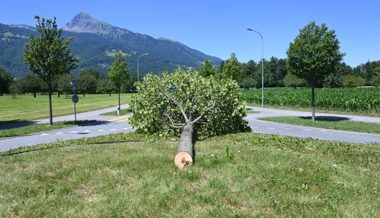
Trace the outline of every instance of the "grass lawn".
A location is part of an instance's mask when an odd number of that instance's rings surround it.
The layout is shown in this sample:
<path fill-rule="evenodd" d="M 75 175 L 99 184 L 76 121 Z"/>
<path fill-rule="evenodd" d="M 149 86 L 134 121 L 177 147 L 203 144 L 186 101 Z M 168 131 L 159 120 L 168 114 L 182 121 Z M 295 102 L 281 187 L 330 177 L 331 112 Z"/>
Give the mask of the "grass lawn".
<path fill-rule="evenodd" d="M 315 112 L 320 113 L 328 113 L 332 114 L 349 115 L 365 116 L 374 117 L 380 117 L 380 113 L 360 112 L 345 111 L 331 110 L 322 109 L 317 106 L 316 109 L 317 111 Z M 263 107 L 266 108 L 270 108 L 279 109 L 290 110 L 306 112 L 310 112 L 310 116 L 311 114 L 311 107 L 305 107 L 289 106 L 269 105 Z M 256 107 L 261 107 L 261 104 L 249 103 L 245 103 L 246 105 Z"/>
<path fill-rule="evenodd" d="M 119 116 L 120 115 L 125 115 L 129 113 L 132 113 L 132 110 L 129 108 L 125 109 L 121 109 L 120 112 Z M 117 111 L 111 111 L 113 112 L 104 113 L 99 115 L 106 116 L 115 116 L 119 115 L 117 113 Z"/>
<path fill-rule="evenodd" d="M 175 167 L 172 160 L 178 143 L 178 139 L 159 139 L 137 134 L 121 134 L 19 149 L 11 152 L 3 152 L 0 158 L 0 217 L 189 217 L 377 217 L 380 213 L 380 145 L 361 145 L 332 142 L 322 142 L 316 140 L 244 133 L 210 138 L 196 143 L 197 154 L 196 163 L 183 172 L 179 172 Z M 31 150 L 35 151 L 10 155 L 6 154 Z M 117 139 L 117 143 L 106 143 Z"/>
<path fill-rule="evenodd" d="M 79 126 L 86 125 L 92 122 L 97 122 L 94 120 L 82 120 L 84 121 L 79 121 L 75 122 L 73 121 L 55 122 L 53 126 L 51 126 L 48 124 L 33 124 L 31 125 L 27 123 L 25 124 L 27 125 L 13 128 L 1 129 L 0 127 L 0 138 L 5 137 L 18 136 L 46 131 L 57 129 L 66 128 L 74 126 Z"/>
<path fill-rule="evenodd" d="M 32 120 L 46 118 L 49 116 L 48 107 L 48 95 L 39 95 L 35 98 L 31 95 L 18 95 L 14 100 L 11 96 L 0 96 L 0 121 L 23 120 Z M 117 106 L 118 102 L 117 93 L 110 96 L 107 94 L 89 94 L 84 97 L 79 94 L 79 101 L 77 105 L 77 112 L 81 112 Z M 70 114 L 73 114 L 73 104 L 71 98 L 66 98 L 63 94 L 59 99 L 56 94 L 53 97 L 53 116 L 58 116 Z M 124 104 L 129 103 L 131 94 L 121 94 L 121 103 Z"/>
<path fill-rule="evenodd" d="M 380 134 L 380 124 L 354 121 L 344 120 L 333 120 L 323 117 L 316 117 L 316 121 L 314 123 L 311 119 L 311 117 L 295 117 L 292 116 L 288 117 L 277 117 L 259 118 L 262 120 L 291 124 L 296 125 L 308 126 L 321 128 L 341 130 L 358 132 L 371 133 L 375 133 Z"/>

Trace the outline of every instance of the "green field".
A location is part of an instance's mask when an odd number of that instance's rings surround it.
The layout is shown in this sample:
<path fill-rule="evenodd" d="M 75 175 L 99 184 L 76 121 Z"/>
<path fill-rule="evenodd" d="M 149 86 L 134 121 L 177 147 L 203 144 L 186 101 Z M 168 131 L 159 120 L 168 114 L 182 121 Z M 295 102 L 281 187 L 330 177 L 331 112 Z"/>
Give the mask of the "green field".
<path fill-rule="evenodd" d="M 172 160 L 178 144 L 178 139 L 156 139 L 136 134 L 125 134 L 100 137 L 20 149 L 12 152 L 35 149 L 35 151 L 10 155 L 6 151 L 0 159 L 0 217 L 169 217 L 345 217 L 377 217 L 380 213 L 380 145 L 354 145 L 332 142 L 323 142 L 315 140 L 244 133 L 210 138 L 196 143 L 197 154 L 195 165 L 188 167 L 185 172 L 179 172 L 175 167 Z M 120 142 L 108 143 L 115 140 Z"/>
<path fill-rule="evenodd" d="M 0 121 L 21 120 L 32 120 L 46 118 L 49 116 L 48 107 L 48 95 L 38 95 L 36 99 L 31 95 L 19 95 L 14 99 L 10 96 L 0 96 Z M 79 96 L 79 101 L 77 105 L 77 112 L 82 112 L 105 108 L 114 107 L 116 108 L 118 104 L 118 96 L 115 94 L 111 96 L 107 94 L 89 94 L 84 97 Z M 73 114 L 73 104 L 70 98 L 65 98 L 63 94 L 59 99 L 56 95 L 53 98 L 53 116 L 58 116 L 70 114 Z M 130 101 L 131 94 L 122 94 L 120 103 L 125 104 Z"/>
<path fill-rule="evenodd" d="M 360 122 L 356 121 L 342 120 L 334 120 L 328 119 L 321 117 L 317 117 L 315 122 L 312 121 L 310 117 L 270 117 L 266 118 L 259 118 L 263 120 L 275 122 L 286 123 L 296 125 L 309 126 L 313 127 L 331 129 L 348 131 L 368 133 L 373 133 L 380 134 L 380 124 L 376 123 Z"/>
<path fill-rule="evenodd" d="M 316 90 L 316 105 L 317 111 L 320 110 L 337 111 L 355 113 L 362 113 L 375 116 L 380 116 L 380 88 L 320 88 Z M 268 107 L 272 106 L 290 108 L 311 108 L 311 88 L 265 88 L 264 93 L 264 104 Z M 248 103 L 261 104 L 261 89 L 240 89 L 239 94 L 242 100 Z"/>

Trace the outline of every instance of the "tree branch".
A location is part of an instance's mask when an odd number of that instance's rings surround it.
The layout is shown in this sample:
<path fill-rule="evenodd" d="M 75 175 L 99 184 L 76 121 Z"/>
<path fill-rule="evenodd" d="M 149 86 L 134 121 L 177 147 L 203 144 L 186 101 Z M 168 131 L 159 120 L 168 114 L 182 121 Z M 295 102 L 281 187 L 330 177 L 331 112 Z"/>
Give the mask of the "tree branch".
<path fill-rule="evenodd" d="M 177 128 L 182 128 L 186 125 L 182 123 L 175 123 L 173 119 L 166 113 L 163 114 L 167 117 L 168 117 L 169 121 L 170 119 L 171 125 L 172 127 Z"/>
<path fill-rule="evenodd" d="M 212 105 L 210 107 L 206 108 L 204 112 L 202 114 L 192 121 L 190 122 L 193 124 L 197 122 L 209 111 L 214 107 L 215 107 L 216 103 L 215 100 Z"/>
<path fill-rule="evenodd" d="M 179 108 L 181 112 L 185 119 L 186 123 L 190 121 L 189 120 L 185 112 L 181 103 L 177 101 L 174 97 L 166 93 L 167 92 L 160 87 L 161 90 L 164 95 L 175 103 Z"/>

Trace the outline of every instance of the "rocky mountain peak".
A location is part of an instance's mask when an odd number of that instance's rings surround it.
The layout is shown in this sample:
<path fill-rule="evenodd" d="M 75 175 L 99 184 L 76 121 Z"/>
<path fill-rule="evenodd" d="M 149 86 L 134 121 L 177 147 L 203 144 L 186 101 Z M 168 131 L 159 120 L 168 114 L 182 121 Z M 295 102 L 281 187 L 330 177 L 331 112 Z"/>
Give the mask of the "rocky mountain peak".
<path fill-rule="evenodd" d="M 122 35 L 131 33 L 129 30 L 116 27 L 113 26 L 103 21 L 100 21 L 92 17 L 88 14 L 83 12 L 81 12 L 75 16 L 69 23 L 68 22 L 64 28 L 63 26 L 63 30 L 72 32 L 83 33 L 93 33 L 101 35 L 105 35 L 117 38 L 121 37 Z"/>

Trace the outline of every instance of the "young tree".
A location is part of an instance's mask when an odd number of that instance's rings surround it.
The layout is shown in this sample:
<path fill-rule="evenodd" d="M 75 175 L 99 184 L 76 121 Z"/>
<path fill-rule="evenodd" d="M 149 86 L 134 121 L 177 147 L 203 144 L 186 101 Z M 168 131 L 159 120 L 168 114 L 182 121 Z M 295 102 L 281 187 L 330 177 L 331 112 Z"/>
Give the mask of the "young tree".
<path fill-rule="evenodd" d="M 131 120 L 131 124 L 138 132 L 142 132 L 150 134 L 165 135 L 180 134 L 180 141 L 175 158 L 175 165 L 182 170 L 184 166 L 193 162 L 194 147 L 193 146 L 195 138 L 250 130 L 243 118 L 245 115 L 245 110 L 234 91 L 238 86 L 236 82 L 230 79 L 225 79 L 217 80 L 214 76 L 206 77 L 201 76 L 198 72 L 177 69 L 172 73 L 165 73 L 161 76 L 153 75 L 147 75 L 142 82 L 138 82 L 137 85 L 139 92 L 134 98 L 131 104 L 134 115 Z"/>
<path fill-rule="evenodd" d="M 123 55 L 120 51 L 116 53 L 115 54 L 115 58 L 109 70 L 108 76 L 111 79 L 118 91 L 118 109 L 120 112 L 120 97 L 121 87 L 127 82 L 128 78 L 128 68 L 126 60 L 123 56 Z"/>
<path fill-rule="evenodd" d="M 52 19 L 47 19 L 36 16 L 35 18 L 37 21 L 36 29 L 39 34 L 38 36 L 30 35 L 30 41 L 25 45 L 24 56 L 24 62 L 29 65 L 29 69 L 34 73 L 40 76 L 44 80 L 48 87 L 49 105 L 49 121 L 50 125 L 53 125 L 52 100 L 53 82 L 57 75 L 68 73 L 76 67 L 77 58 L 72 55 L 70 51 L 69 44 L 73 38 L 70 37 L 65 40 L 62 36 L 62 29 L 58 29 L 56 22 L 56 18 Z"/>
<path fill-rule="evenodd" d="M 2 95 L 6 93 L 9 93 L 9 89 L 11 84 L 13 80 L 13 76 L 4 70 L 0 68 L 0 95 Z"/>
<path fill-rule="evenodd" d="M 287 52 L 290 72 L 297 76 L 306 80 L 311 85 L 312 91 L 312 120 L 315 121 L 315 89 L 317 84 L 327 75 L 331 73 L 335 73 L 338 69 L 338 67 L 343 58 L 344 54 L 340 52 L 339 40 L 337 38 L 334 30 L 328 30 L 328 27 L 324 23 L 320 26 L 313 22 L 301 29 L 299 34 L 294 41 L 295 42 L 290 43 L 290 46 Z"/>
<path fill-rule="evenodd" d="M 235 53 L 232 53 L 230 59 L 226 60 L 226 61 L 223 66 L 223 70 L 222 72 L 223 78 L 227 78 L 232 79 L 236 81 L 238 81 L 239 77 L 242 75 L 243 71 L 241 65 L 236 56 Z"/>
<path fill-rule="evenodd" d="M 203 64 L 199 67 L 197 71 L 199 72 L 199 74 L 205 77 L 210 77 L 208 76 L 214 75 L 215 77 L 216 73 L 216 70 L 212 64 L 208 59 L 206 59 Z"/>

